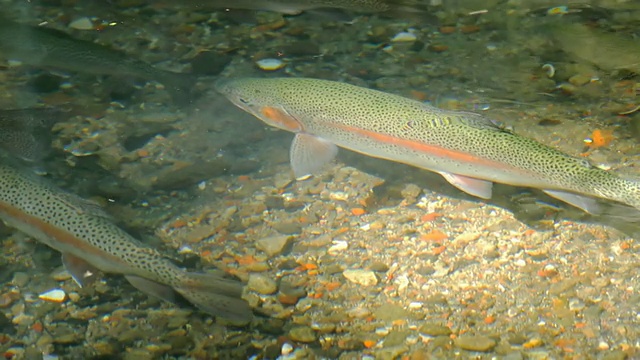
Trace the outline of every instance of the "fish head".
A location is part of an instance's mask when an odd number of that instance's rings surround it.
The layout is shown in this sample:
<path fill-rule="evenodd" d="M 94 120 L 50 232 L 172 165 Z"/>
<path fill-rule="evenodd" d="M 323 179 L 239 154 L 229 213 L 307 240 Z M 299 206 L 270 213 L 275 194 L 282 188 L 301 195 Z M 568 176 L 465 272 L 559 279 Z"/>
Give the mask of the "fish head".
<path fill-rule="evenodd" d="M 285 106 L 282 99 L 279 95 L 280 87 L 270 79 L 241 78 L 241 79 L 222 80 L 215 84 L 217 91 L 224 95 L 235 105 L 245 111 L 253 115 L 267 124 L 277 128 L 293 132 L 299 132 L 303 130 L 302 124 Z"/>

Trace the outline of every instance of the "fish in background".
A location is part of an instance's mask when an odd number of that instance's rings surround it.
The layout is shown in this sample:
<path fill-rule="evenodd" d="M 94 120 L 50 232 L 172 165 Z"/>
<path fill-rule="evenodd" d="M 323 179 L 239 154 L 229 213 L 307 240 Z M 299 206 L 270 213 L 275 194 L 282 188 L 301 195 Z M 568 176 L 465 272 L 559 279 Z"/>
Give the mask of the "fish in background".
<path fill-rule="evenodd" d="M 29 162 L 37 162 L 47 157 L 51 152 L 51 143 L 52 137 L 51 130 L 54 124 L 64 119 L 64 112 L 53 108 L 33 108 L 26 109 L 0 110 L 0 149 L 9 154 Z"/>
<path fill-rule="evenodd" d="M 407 15 L 422 13 L 425 5 L 416 0 L 178 0 L 168 1 L 162 1 L 168 5 L 178 5 L 193 8 L 197 10 L 228 9 L 260 10 L 277 12 L 283 14 L 296 15 L 306 11 L 319 11 L 329 9 L 338 9 L 357 13 L 380 14 L 386 14 L 400 17 Z"/>
<path fill-rule="evenodd" d="M 31 26 L 19 23 L 0 17 L 0 57 L 9 60 L 17 60 L 34 67 L 63 69 L 67 71 L 100 75 L 109 75 L 127 78 L 158 81 L 163 84 L 176 102 L 181 103 L 189 102 L 192 88 L 196 81 L 196 76 L 189 74 L 177 73 L 159 69 L 145 62 L 132 57 L 123 52 L 96 43 L 75 38 L 61 31 L 40 26 Z"/>
<path fill-rule="evenodd" d="M 218 81 L 216 88 L 237 106 L 269 125 L 295 133 L 290 152 L 290 160 L 296 179 L 315 173 L 336 156 L 338 146 L 367 155 L 411 165 L 441 174 L 450 184 L 471 195 L 486 199 L 491 198 L 493 182 L 540 189 L 549 195 L 593 214 L 601 213 L 602 209 L 596 198 L 612 200 L 640 210 L 640 181 L 629 180 L 594 166 L 584 159 L 571 156 L 531 139 L 516 134 L 486 117 L 474 113 L 439 109 L 417 101 L 396 95 L 339 82 L 307 78 L 242 78 Z"/>
<path fill-rule="evenodd" d="M 98 271 L 123 275 L 133 286 L 146 293 L 171 302 L 184 299 L 206 313 L 244 322 L 251 320 L 252 312 L 246 301 L 242 299 L 243 283 L 228 279 L 217 273 L 200 273 L 188 272 L 178 267 L 154 249 L 145 246 L 136 239 L 114 224 L 113 220 L 97 205 L 56 187 L 36 175 L 18 167 L 6 158 L 0 158 L 0 220 L 62 253 L 63 264 L 79 285 L 84 286 L 95 280 Z"/>

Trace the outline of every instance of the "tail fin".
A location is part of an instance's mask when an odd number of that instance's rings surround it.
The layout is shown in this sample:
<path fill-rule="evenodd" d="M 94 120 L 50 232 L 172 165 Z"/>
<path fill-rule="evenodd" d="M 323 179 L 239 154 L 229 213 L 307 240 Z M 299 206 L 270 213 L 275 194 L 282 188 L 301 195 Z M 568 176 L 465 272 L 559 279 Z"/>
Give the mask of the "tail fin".
<path fill-rule="evenodd" d="M 214 315 L 224 317 L 231 320 L 242 322 L 249 322 L 252 318 L 252 312 L 247 302 L 241 298 L 243 287 L 242 283 L 232 280 L 226 279 L 219 275 L 213 274 L 185 273 L 183 282 L 174 289 L 187 300 L 204 312 Z"/>

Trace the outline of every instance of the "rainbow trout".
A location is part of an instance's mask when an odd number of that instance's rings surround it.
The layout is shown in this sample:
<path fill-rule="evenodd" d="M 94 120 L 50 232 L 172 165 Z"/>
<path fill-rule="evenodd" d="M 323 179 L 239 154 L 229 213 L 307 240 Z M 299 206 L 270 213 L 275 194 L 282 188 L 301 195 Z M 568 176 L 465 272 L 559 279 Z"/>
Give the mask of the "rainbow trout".
<path fill-rule="evenodd" d="M 145 246 L 114 224 L 110 218 L 97 205 L 55 187 L 32 174 L 28 173 L 0 162 L 0 218 L 9 225 L 62 253 L 63 264 L 80 285 L 86 285 L 95 280 L 97 270 L 107 273 L 122 274 L 135 287 L 151 295 L 173 302 L 179 299 L 176 293 L 206 313 L 239 321 L 251 320 L 252 314 L 249 306 L 241 297 L 243 286 L 240 282 L 227 279 L 218 274 L 188 272 L 181 269 L 152 249 Z"/>
<path fill-rule="evenodd" d="M 122 77 L 157 81 L 165 85 L 174 99 L 181 102 L 186 102 L 196 78 L 189 74 L 176 73 L 158 69 L 147 63 L 129 56 L 123 52 L 91 42 L 74 38 L 64 32 L 49 28 L 30 26 L 14 22 L 4 18 L 0 17 L 0 57 L 9 60 L 18 60 L 26 64 L 37 67 L 54 68 L 83 73 L 88 73 L 98 75 L 110 75 Z"/>
<path fill-rule="evenodd" d="M 226 8 L 252 10 L 261 10 L 277 12 L 292 15 L 298 14 L 304 11 L 323 9 L 338 9 L 360 13 L 382 13 L 391 12 L 399 15 L 404 13 L 409 14 L 423 12 L 420 8 L 418 0 L 170 0 L 166 4 L 188 6 L 197 9 L 205 10 L 210 9 L 222 9 Z"/>
<path fill-rule="evenodd" d="M 599 213 L 597 198 L 612 200 L 640 209 L 640 182 L 628 180 L 594 166 L 584 159 L 573 157 L 531 139 L 520 136 L 497 125 L 494 121 L 475 113 L 443 110 L 403 97 L 339 82 L 301 78 L 278 78 L 266 79 L 246 78 L 218 82 L 217 89 L 237 106 L 270 125 L 296 134 L 290 150 L 290 161 L 296 178 L 304 177 L 318 170 L 335 157 L 338 146 L 370 156 L 407 164 L 439 173 L 452 185 L 469 194 L 486 199 L 491 198 L 493 182 L 540 189 L 549 195 L 592 213 Z"/>

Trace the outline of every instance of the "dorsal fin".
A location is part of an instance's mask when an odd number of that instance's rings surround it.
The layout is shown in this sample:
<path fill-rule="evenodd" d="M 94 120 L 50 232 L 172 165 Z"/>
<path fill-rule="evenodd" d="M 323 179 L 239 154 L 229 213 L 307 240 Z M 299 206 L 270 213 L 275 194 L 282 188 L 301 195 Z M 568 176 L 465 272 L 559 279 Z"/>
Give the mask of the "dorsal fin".
<path fill-rule="evenodd" d="M 462 124 L 475 128 L 485 130 L 503 131 L 507 132 L 504 126 L 502 126 L 496 121 L 492 119 L 476 113 L 470 112 L 461 111 L 457 111 L 453 113 L 458 119 Z"/>

